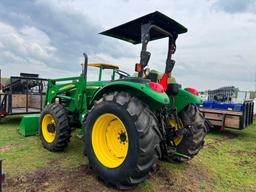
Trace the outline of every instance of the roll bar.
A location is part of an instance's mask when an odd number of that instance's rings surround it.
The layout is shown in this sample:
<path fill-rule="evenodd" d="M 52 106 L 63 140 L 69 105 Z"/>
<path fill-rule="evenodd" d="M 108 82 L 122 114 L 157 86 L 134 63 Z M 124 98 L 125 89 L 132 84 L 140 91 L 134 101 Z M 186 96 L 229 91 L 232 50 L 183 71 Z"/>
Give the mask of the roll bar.
<path fill-rule="evenodd" d="M 142 66 L 142 70 L 138 73 L 138 77 L 141 78 L 143 77 L 143 73 L 145 69 L 145 68 L 148 64 L 151 54 L 147 50 L 147 45 L 150 40 L 150 34 L 151 30 L 154 30 L 158 32 L 167 36 L 168 36 L 169 40 L 168 47 L 168 51 L 167 55 L 166 64 L 165 73 L 167 73 L 171 72 L 174 66 L 175 62 L 176 61 L 172 60 L 172 54 L 174 54 L 176 49 L 176 45 L 175 42 L 178 36 L 177 34 L 171 33 L 167 31 L 160 27 L 150 23 L 146 23 L 146 24 L 141 25 L 141 39 L 142 47 L 140 57 L 140 63 Z"/>

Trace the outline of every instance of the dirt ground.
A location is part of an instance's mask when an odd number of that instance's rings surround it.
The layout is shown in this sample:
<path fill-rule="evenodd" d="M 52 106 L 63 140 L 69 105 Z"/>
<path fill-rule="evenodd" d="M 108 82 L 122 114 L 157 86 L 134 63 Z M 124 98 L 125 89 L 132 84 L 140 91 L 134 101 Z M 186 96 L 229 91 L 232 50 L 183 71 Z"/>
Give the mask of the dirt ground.
<path fill-rule="evenodd" d="M 104 191 L 109 192 L 118 190 L 110 186 L 107 186 L 97 179 L 95 175 L 88 165 L 81 165 L 75 168 L 63 169 L 59 169 L 41 168 L 37 170 L 32 173 L 6 179 L 4 186 L 5 190 L 10 192 L 17 191 L 42 192 L 40 191 L 57 191 L 68 192 L 72 191 L 83 192 L 95 192 Z M 149 182 L 153 181 L 158 182 L 156 186 L 150 189 L 150 191 L 162 192 L 171 191 L 184 191 L 182 192 L 201 191 L 200 184 L 201 180 L 209 181 L 209 176 L 206 169 L 205 170 L 192 164 L 188 166 L 193 166 L 192 171 L 188 172 L 190 179 L 182 178 L 177 178 L 167 169 L 163 167 L 158 164 L 155 171 L 151 174 L 149 178 Z M 129 191 L 137 191 L 142 188 L 134 188 Z M 182 180 L 183 185 L 178 185 L 182 182 L 179 180 Z M 144 191 L 147 191 L 146 187 Z"/>

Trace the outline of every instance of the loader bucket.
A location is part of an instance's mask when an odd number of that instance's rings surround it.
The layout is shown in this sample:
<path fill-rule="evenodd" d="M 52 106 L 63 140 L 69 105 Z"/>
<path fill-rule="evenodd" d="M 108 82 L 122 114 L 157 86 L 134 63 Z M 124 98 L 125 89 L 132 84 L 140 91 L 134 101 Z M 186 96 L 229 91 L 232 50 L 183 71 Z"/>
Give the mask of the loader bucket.
<path fill-rule="evenodd" d="M 23 116 L 21 121 L 18 127 L 17 126 L 17 130 L 22 136 L 26 137 L 29 136 L 36 135 L 38 131 L 39 121 L 40 114 L 35 114 L 31 115 L 25 115 Z"/>

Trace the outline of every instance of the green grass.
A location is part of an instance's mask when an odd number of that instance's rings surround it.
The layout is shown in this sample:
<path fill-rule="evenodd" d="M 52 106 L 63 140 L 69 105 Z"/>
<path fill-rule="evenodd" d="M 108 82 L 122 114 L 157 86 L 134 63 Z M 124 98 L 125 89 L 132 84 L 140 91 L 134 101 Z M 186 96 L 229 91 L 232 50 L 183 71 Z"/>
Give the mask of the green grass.
<path fill-rule="evenodd" d="M 210 173 L 213 177 L 213 185 L 216 191 L 256 191 L 256 127 L 255 125 L 249 127 L 244 130 L 240 131 L 230 130 L 223 133 L 217 133 L 217 132 L 209 134 L 207 140 L 206 147 L 195 160 L 206 166 Z M 213 143 L 214 141 L 215 145 L 207 147 L 207 143 Z"/>
<path fill-rule="evenodd" d="M 74 137 L 72 141 L 65 152 L 56 153 L 52 153 L 48 151 L 43 148 L 40 141 L 37 136 L 25 137 L 19 135 L 16 129 L 20 120 L 20 117 L 8 117 L 0 122 L 0 128 L 0 158 L 4 158 L 4 166 L 6 173 L 10 176 L 15 176 L 21 174 L 25 171 L 26 172 L 31 172 L 39 168 L 44 167 L 49 167 L 53 164 L 57 165 L 61 167 L 71 167 L 83 164 L 87 164 L 87 158 L 82 155 L 83 149 L 83 145 L 82 141 L 76 138 L 76 132 L 74 133 Z M 1 150 L 6 145 L 8 149 L 3 152 Z"/>
<path fill-rule="evenodd" d="M 159 162 L 159 170 L 151 176 L 151 178 L 140 185 L 134 190 L 139 191 L 190 191 L 188 190 L 197 191 L 256 191 L 256 124 L 255 124 L 241 131 L 233 130 L 227 130 L 222 133 L 216 131 L 208 134 L 205 147 L 193 160 L 187 163 L 179 164 L 163 162 Z M 83 144 L 81 140 L 76 137 L 77 132 L 74 133 L 70 144 L 65 152 L 57 153 L 51 153 L 43 148 L 37 136 L 27 137 L 23 137 L 17 133 L 16 129 L 20 120 L 18 117 L 9 117 L 0 122 L 0 158 L 4 159 L 4 169 L 7 177 L 14 178 L 24 174 L 32 173 L 41 168 L 45 167 L 50 169 L 55 168 L 62 169 L 75 167 L 89 163 L 87 159 L 83 154 Z M 52 184 L 47 189 L 56 189 L 56 185 Z M 94 178 L 90 176 L 89 181 L 95 182 Z"/>

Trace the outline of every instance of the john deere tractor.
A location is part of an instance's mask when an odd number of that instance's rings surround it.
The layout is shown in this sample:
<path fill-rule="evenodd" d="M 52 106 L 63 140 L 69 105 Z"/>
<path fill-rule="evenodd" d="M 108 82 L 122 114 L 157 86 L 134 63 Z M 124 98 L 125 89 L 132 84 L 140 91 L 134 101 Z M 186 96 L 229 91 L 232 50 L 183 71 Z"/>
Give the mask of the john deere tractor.
<path fill-rule="evenodd" d="M 119 26 L 103 32 L 101 34 L 117 38 L 135 44 L 141 43 L 140 62 L 134 66 L 138 76 L 132 78 L 126 73 L 119 70 L 117 66 L 100 64 L 88 64 L 86 54 L 81 76 L 49 80 L 46 98 L 45 107 L 41 114 L 40 119 L 39 135 L 44 147 L 51 151 L 61 151 L 65 149 L 70 141 L 72 126 L 82 128 L 82 135 L 85 145 L 85 152 L 89 160 L 90 165 L 100 179 L 106 183 L 121 188 L 126 188 L 138 184 L 146 179 L 158 159 L 168 161 L 186 161 L 197 155 L 203 145 L 207 130 L 205 120 L 198 110 L 197 105 L 201 102 L 195 89 L 182 89 L 180 85 L 173 83 L 167 84 L 175 63 L 172 57 L 176 49 L 175 41 L 179 35 L 188 31 L 185 27 L 159 12 L 154 12 Z M 149 41 L 168 37 L 168 52 L 163 77 L 159 80 L 156 73 L 146 72 L 151 53 L 146 50 Z M 100 71 L 99 81 L 87 81 L 87 66 L 99 67 Z M 108 81 L 101 80 L 101 71 L 107 69 L 113 70 L 112 78 Z"/>

